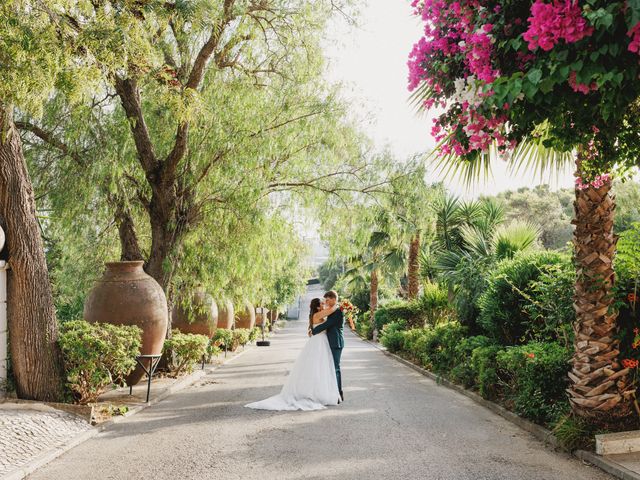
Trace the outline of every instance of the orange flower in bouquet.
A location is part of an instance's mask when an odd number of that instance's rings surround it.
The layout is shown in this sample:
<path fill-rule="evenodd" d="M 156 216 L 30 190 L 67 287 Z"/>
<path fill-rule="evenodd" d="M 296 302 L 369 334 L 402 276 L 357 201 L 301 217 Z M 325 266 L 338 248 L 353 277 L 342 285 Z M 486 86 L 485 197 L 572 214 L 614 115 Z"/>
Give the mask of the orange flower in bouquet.
<path fill-rule="evenodd" d="M 344 300 L 340 302 L 339 307 L 342 312 L 349 323 L 351 329 L 355 331 L 355 320 L 354 322 L 356 316 L 359 311 L 359 309 L 348 300 Z"/>

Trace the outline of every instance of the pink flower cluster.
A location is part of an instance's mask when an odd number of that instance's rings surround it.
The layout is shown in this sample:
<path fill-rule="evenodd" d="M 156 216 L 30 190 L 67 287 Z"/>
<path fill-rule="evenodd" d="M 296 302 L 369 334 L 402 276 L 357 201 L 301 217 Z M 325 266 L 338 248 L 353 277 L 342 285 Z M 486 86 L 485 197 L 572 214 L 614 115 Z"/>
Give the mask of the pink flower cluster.
<path fill-rule="evenodd" d="M 603 186 L 611 180 L 611 176 L 608 174 L 604 174 L 600 175 L 597 175 L 594 180 L 585 183 L 581 177 L 576 177 L 575 183 L 576 189 L 580 190 L 584 190 L 592 187 L 597 189 Z"/>
<path fill-rule="evenodd" d="M 444 56 L 461 55 L 468 69 L 468 75 L 474 75 L 485 82 L 491 82 L 499 76 L 499 72 L 492 65 L 493 40 L 491 34 L 494 25 L 485 22 L 481 29 L 476 30 L 475 17 L 482 6 L 480 1 L 476 0 L 458 1 L 449 2 L 444 0 L 413 0 L 412 5 L 415 9 L 415 13 L 420 16 L 425 23 L 424 36 L 414 46 L 408 60 L 409 78 L 409 91 L 413 90 L 423 81 L 433 88 L 439 84 L 438 79 L 429 76 L 425 68 L 427 63 Z M 482 14 L 486 18 L 487 13 Z"/>
<path fill-rule="evenodd" d="M 577 73 L 574 71 L 572 71 L 569 76 L 568 82 L 573 91 L 582 93 L 586 95 L 592 91 L 599 90 L 597 85 L 594 81 L 589 85 L 577 82 Z"/>
<path fill-rule="evenodd" d="M 539 47 L 543 50 L 550 51 L 560 40 L 564 40 L 568 43 L 574 43 L 592 34 L 594 30 L 582 15 L 582 11 L 577 0 L 552 0 L 551 3 L 546 3 L 542 0 L 536 0 L 531 9 L 531 15 L 528 19 L 529 27 L 522 37 L 528 42 L 529 49 L 533 51 Z"/>
<path fill-rule="evenodd" d="M 628 47 L 628 50 L 635 53 L 640 53 L 640 21 L 626 34 L 632 39 Z"/>

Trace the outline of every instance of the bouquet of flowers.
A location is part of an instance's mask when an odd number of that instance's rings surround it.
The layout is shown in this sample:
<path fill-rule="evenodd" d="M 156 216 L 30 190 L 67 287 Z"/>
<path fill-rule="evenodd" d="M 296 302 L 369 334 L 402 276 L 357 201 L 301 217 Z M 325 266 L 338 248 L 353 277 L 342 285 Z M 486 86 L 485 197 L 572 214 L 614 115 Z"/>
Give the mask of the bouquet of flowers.
<path fill-rule="evenodd" d="M 345 317 L 348 321 L 351 329 L 355 331 L 355 316 L 359 313 L 359 309 L 348 300 L 344 299 L 346 300 L 341 301 L 339 306 Z"/>

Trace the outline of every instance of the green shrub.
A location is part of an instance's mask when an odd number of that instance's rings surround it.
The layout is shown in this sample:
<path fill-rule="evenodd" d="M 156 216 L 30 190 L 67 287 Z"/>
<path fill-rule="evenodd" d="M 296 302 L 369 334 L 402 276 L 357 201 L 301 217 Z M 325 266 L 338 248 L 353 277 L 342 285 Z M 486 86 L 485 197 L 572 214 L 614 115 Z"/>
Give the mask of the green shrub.
<path fill-rule="evenodd" d="M 251 343 L 255 341 L 260 337 L 262 333 L 262 329 L 259 327 L 254 327 L 250 330 L 249 337 L 249 343 Z"/>
<path fill-rule="evenodd" d="M 498 385 L 497 364 L 497 355 L 504 350 L 502 347 L 495 345 L 476 348 L 473 352 L 471 358 L 471 368 L 475 375 L 475 383 L 481 396 L 486 399 L 496 399 L 500 390 Z"/>
<path fill-rule="evenodd" d="M 211 362 L 213 358 L 218 356 L 221 352 L 221 351 L 220 347 L 214 344 L 213 341 L 209 341 L 206 350 L 206 358 L 205 358 L 207 363 L 211 363 Z"/>
<path fill-rule="evenodd" d="M 416 317 L 428 325 L 434 325 L 445 322 L 454 320 L 455 313 L 449 304 L 448 297 L 448 292 L 446 288 L 436 283 L 428 282 L 424 284 L 422 295 L 416 300 L 415 305 Z"/>
<path fill-rule="evenodd" d="M 423 329 L 411 329 L 404 332 L 403 337 L 403 342 L 402 351 L 411 359 L 416 362 L 422 362 L 422 353 L 424 350 L 427 329 L 421 328 Z"/>
<path fill-rule="evenodd" d="M 538 251 L 531 252 L 520 252 L 514 258 L 501 261 L 490 275 L 488 279 L 488 287 L 479 299 L 480 315 L 477 322 L 489 336 L 506 345 L 524 343 L 530 327 L 530 317 L 524 307 L 530 303 L 531 284 L 539 279 L 544 272 L 552 270 L 554 265 L 560 264 L 566 261 L 566 256 L 556 252 Z"/>
<path fill-rule="evenodd" d="M 186 334 L 182 333 L 177 329 L 173 329 L 171 339 L 166 339 L 163 347 L 165 352 L 173 352 L 176 360 L 175 364 L 171 366 L 171 374 L 175 377 L 179 376 L 183 371 L 190 373 L 193 371 L 193 366 L 201 361 L 203 356 L 206 356 L 209 340 L 208 336 L 196 334 Z"/>
<path fill-rule="evenodd" d="M 573 333 L 572 324 L 575 318 L 575 311 L 573 305 L 574 286 L 576 277 L 575 268 L 569 256 L 565 255 L 560 263 L 548 266 L 540 275 L 537 280 L 531 281 L 528 303 L 523 308 L 530 320 L 524 337 L 539 341 L 558 341 L 569 348 L 573 343 Z"/>
<path fill-rule="evenodd" d="M 474 386 L 477 382 L 477 373 L 473 367 L 472 359 L 473 357 L 473 352 L 477 349 L 493 345 L 494 342 L 486 336 L 473 336 L 462 339 L 455 347 L 455 355 L 457 359 L 457 363 L 452 369 L 450 373 L 450 379 L 463 385 L 467 388 Z"/>
<path fill-rule="evenodd" d="M 370 311 L 366 311 L 356 317 L 356 332 L 362 337 L 371 340 L 373 336 L 373 331 L 370 324 Z"/>
<path fill-rule="evenodd" d="M 479 298 L 487 288 L 487 273 L 491 264 L 487 259 L 479 259 L 469 256 L 463 256 L 456 267 L 455 271 L 450 276 L 454 288 L 453 293 L 453 305 L 460 323 L 469 328 L 470 333 L 475 334 L 481 333 L 480 329 L 477 324 L 477 320 L 480 312 L 478 305 Z"/>
<path fill-rule="evenodd" d="M 215 346 L 222 348 L 226 351 L 234 351 L 233 342 L 234 338 L 232 330 L 224 329 L 216 329 L 216 330 L 212 338 L 211 343 Z"/>
<path fill-rule="evenodd" d="M 448 373 L 458 362 L 456 355 L 456 346 L 463 340 L 468 330 L 457 322 L 447 322 L 435 326 L 429 330 L 429 338 L 427 342 L 427 349 L 425 353 L 425 359 L 427 359 L 435 372 Z"/>
<path fill-rule="evenodd" d="M 375 313 L 375 322 L 379 333 L 386 324 L 400 320 L 404 320 L 409 328 L 424 326 L 424 319 L 416 303 L 395 299 L 379 307 Z"/>
<path fill-rule="evenodd" d="M 239 328 L 233 330 L 233 344 L 234 348 L 231 351 L 235 351 L 239 345 L 244 346 L 250 341 L 251 331 L 248 329 Z"/>
<path fill-rule="evenodd" d="M 123 384 L 124 378 L 136 367 L 136 356 L 139 355 L 141 342 L 141 330 L 136 326 L 117 326 L 109 324 L 89 323 L 82 320 L 64 322 L 60 328 L 60 333 L 58 341 L 63 355 L 66 373 L 67 386 L 71 391 L 74 399 L 77 403 L 84 404 L 96 401 L 98 397 L 114 384 Z"/>
<path fill-rule="evenodd" d="M 505 398 L 513 402 L 514 409 L 517 413 L 538 423 L 546 424 L 554 422 L 568 411 L 568 402 L 565 391 L 568 385 L 568 372 L 570 368 L 571 350 L 557 343 L 532 342 L 525 345 L 514 347 L 509 347 L 497 355 L 498 375 L 503 386 Z"/>
<path fill-rule="evenodd" d="M 387 349 L 390 353 L 396 353 L 403 349 L 404 341 L 404 331 L 406 327 L 406 323 L 402 320 L 392 322 L 385 325 L 381 333 L 380 341 Z"/>

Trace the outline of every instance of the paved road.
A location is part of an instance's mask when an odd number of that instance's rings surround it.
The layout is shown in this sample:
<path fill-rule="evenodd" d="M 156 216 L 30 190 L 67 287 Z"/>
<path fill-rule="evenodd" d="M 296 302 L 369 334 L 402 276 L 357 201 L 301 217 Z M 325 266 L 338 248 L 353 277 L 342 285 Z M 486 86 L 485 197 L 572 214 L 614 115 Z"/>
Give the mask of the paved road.
<path fill-rule="evenodd" d="M 69 452 L 28 478 L 35 479 L 176 479 L 279 479 L 403 479 L 456 480 L 539 479 L 604 480 L 610 477 L 563 454 L 549 450 L 531 436 L 465 397 L 443 387 L 389 358 L 368 344 L 348 334 L 343 366 L 346 403 L 318 412 L 267 412 L 244 409 L 243 404 L 277 393 L 287 371 L 305 341 L 305 321 L 294 322 L 274 339 L 271 347 L 251 349 L 194 386 L 111 428 Z"/>

